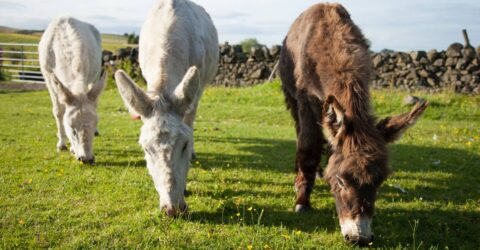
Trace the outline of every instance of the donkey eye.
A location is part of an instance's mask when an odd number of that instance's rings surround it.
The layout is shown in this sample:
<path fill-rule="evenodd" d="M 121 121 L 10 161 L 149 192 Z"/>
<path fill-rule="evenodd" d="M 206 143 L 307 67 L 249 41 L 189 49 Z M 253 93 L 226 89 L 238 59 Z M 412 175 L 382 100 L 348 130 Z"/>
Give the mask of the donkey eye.
<path fill-rule="evenodd" d="M 72 129 L 73 135 L 76 136 L 77 134 L 76 130 L 74 129 Z"/>

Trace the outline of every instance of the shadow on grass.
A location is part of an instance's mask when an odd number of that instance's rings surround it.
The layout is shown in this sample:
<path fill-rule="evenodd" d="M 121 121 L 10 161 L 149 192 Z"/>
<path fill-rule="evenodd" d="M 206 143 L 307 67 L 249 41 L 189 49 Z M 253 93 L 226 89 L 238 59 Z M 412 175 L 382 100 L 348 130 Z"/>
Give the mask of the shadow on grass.
<path fill-rule="evenodd" d="M 295 140 L 281 140 L 257 138 L 219 138 L 203 137 L 201 136 L 196 138 L 196 142 L 220 144 L 234 144 L 236 149 L 243 154 L 221 154 L 212 152 L 204 153 L 201 152 L 197 154 L 197 160 L 207 164 L 202 164 L 202 168 L 207 169 L 214 167 L 217 168 L 247 168 L 287 173 L 294 173 L 295 144 Z"/>
<path fill-rule="evenodd" d="M 479 206 L 480 194 L 477 183 L 480 178 L 480 156 L 472 151 L 465 150 L 395 144 L 390 146 L 391 164 L 394 171 L 400 173 L 391 177 L 391 181 L 381 187 L 379 198 L 384 203 L 402 203 L 422 200 L 429 203 L 425 209 L 413 207 L 409 209 L 391 208 L 378 209 L 374 224 L 379 239 L 378 244 L 383 247 L 395 247 L 401 245 L 413 244 L 413 224 L 415 220 L 419 220 L 416 236 L 417 246 L 421 242 L 426 246 L 464 246 L 468 248 L 480 245 L 476 232 L 480 231 L 480 213 L 470 207 L 463 212 L 457 208 L 441 209 L 437 208 L 449 204 L 462 206 L 471 201 Z M 295 151 L 295 141 L 284 140 L 239 138 L 201 138 L 196 140 L 204 140 L 213 143 L 236 143 L 235 149 L 241 153 L 237 155 L 209 153 L 202 153 L 198 155 L 199 160 L 207 163 L 201 168 L 239 169 L 246 168 L 292 174 Z M 306 232 L 312 232 L 316 230 L 336 231 L 340 232 L 335 214 L 335 209 L 333 205 L 330 207 L 317 209 L 305 214 L 296 214 L 281 207 L 266 207 L 261 225 L 270 226 L 283 226 L 290 229 L 299 229 Z M 249 190 L 234 190 L 227 188 L 220 192 L 207 191 L 200 194 L 192 194 L 224 199 L 249 195 L 273 197 L 293 196 L 293 192 L 261 193 L 266 191 L 253 193 Z M 212 212 L 193 212 L 191 219 L 203 223 L 223 224 L 229 222 L 225 217 L 225 212 L 235 211 L 235 205 L 231 205 L 229 209 Z M 412 188 L 406 189 L 405 193 L 395 186 L 395 181 L 414 181 L 421 183 Z M 329 189 L 323 184 L 320 191 L 317 185 L 311 199 L 317 199 Z M 275 179 L 264 183 L 241 179 L 242 182 L 251 182 L 256 185 L 275 185 Z"/>
<path fill-rule="evenodd" d="M 480 238 L 477 236 L 480 229 L 480 213 L 472 211 L 454 211 L 441 208 L 415 209 L 387 208 L 389 209 L 378 209 L 373 222 L 373 228 L 377 239 L 375 243 L 377 247 L 394 248 L 401 245 L 405 248 L 408 243 L 412 248 L 414 240 L 417 247 L 421 244 L 425 249 L 435 245 L 439 249 L 477 249 L 480 244 Z"/>
<path fill-rule="evenodd" d="M 214 212 L 194 211 L 189 214 L 187 220 L 208 224 L 233 224 L 256 225 L 271 227 L 283 227 L 292 230 L 300 230 L 304 232 L 326 231 L 331 233 L 336 231 L 338 226 L 334 208 L 319 208 L 303 213 L 295 213 L 292 211 L 280 209 L 276 207 L 267 207 L 254 204 L 251 206 L 256 207 L 262 207 L 263 213 L 257 210 L 253 211 L 248 211 L 248 208 L 238 207 L 234 204 L 226 204 L 223 209 L 219 209 Z"/>

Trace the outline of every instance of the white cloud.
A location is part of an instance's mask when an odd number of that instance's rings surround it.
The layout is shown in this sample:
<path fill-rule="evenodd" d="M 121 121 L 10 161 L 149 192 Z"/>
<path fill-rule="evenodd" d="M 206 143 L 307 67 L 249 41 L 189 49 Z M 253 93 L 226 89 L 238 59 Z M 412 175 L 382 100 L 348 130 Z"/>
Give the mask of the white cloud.
<path fill-rule="evenodd" d="M 360 26 L 367 37 L 372 43 L 372 48 L 376 50 L 387 48 L 402 50 L 425 49 L 435 48 L 444 50 L 451 42 L 462 41 L 461 29 L 468 28 L 472 44 L 480 44 L 480 2 L 476 0 L 430 0 L 418 1 L 410 0 L 400 1 L 386 0 L 382 1 L 366 0 L 339 0 L 348 9 L 354 21 Z M 113 33 L 138 32 L 149 9 L 157 0 L 134 1 L 128 0 L 31 0 L 14 0 L 10 1 L 0 1 L 0 25 L 34 29 L 43 29 L 54 16 L 68 14 L 94 24 L 103 32 Z M 294 19 L 305 9 L 317 2 L 317 0 L 245 0 L 241 1 L 233 0 L 194 0 L 199 4 L 203 6 L 211 15 L 218 29 L 221 41 L 238 42 L 246 38 L 255 37 L 260 41 L 269 45 L 280 44 Z"/>

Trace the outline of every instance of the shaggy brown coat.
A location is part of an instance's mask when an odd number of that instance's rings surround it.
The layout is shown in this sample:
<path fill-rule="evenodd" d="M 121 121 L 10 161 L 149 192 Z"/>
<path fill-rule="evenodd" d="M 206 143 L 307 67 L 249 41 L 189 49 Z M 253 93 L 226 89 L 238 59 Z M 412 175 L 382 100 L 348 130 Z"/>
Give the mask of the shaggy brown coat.
<path fill-rule="evenodd" d="M 296 210 L 302 211 L 310 208 L 310 197 L 321 156 L 327 138 L 330 149 L 329 163 L 324 173 L 324 178 L 330 185 L 335 198 L 340 219 L 345 218 L 353 219 L 359 215 L 372 217 L 377 189 L 390 173 L 387 163 L 388 157 L 387 144 L 400 136 L 425 110 L 427 103 L 418 104 L 411 112 L 383 120 L 377 123 L 371 109 L 368 83 L 372 72 L 368 42 L 359 29 L 352 21 L 347 11 L 340 4 L 317 4 L 305 11 L 296 19 L 284 41 L 279 64 L 279 70 L 287 106 L 294 118 L 297 135 L 296 169 L 297 173 L 295 185 L 297 191 Z M 339 192 L 343 189 L 349 192 Z"/>

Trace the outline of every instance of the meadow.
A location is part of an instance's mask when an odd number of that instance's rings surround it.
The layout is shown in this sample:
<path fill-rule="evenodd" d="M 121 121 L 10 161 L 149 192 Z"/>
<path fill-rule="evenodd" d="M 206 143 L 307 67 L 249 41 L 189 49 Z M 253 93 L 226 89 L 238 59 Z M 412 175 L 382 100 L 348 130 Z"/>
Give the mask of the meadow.
<path fill-rule="evenodd" d="M 47 91 L 17 92 L 5 91 L 0 93 L 0 249 L 33 248 L 82 248 L 243 249 L 348 249 L 341 236 L 333 198 L 328 187 L 322 180 L 318 180 L 312 198 L 313 211 L 297 215 L 293 211 L 295 194 L 293 189 L 295 146 L 295 137 L 292 120 L 285 108 L 279 82 L 246 88 L 208 88 L 201 102 L 195 128 L 195 144 L 198 158 L 192 162 L 188 178 L 188 194 L 189 213 L 177 219 L 168 218 L 160 212 L 157 193 L 145 166 L 144 154 L 137 142 L 141 123 L 130 119 L 115 88 L 107 89 L 101 97 L 99 107 L 101 137 L 95 138 L 94 147 L 97 162 L 94 166 L 80 164 L 68 153 L 56 153 L 56 128 Z M 463 96 L 451 93 L 428 94 L 416 93 L 432 103 L 422 118 L 401 140 L 390 146 L 390 164 L 395 173 L 380 188 L 373 225 L 376 240 L 369 248 L 394 249 L 478 249 L 480 225 L 480 97 Z M 410 108 L 400 104 L 407 93 L 393 90 L 381 90 L 372 93 L 376 113 L 381 117 L 406 111 Z"/>
<path fill-rule="evenodd" d="M 38 32 L 30 34 L 21 34 L 16 32 L 15 30 L 11 31 L 11 30 L 7 31 L 0 28 L 0 41 L 3 43 L 39 43 L 42 33 Z M 120 48 L 124 48 L 128 46 L 133 47 L 138 46 L 133 44 L 128 44 L 127 38 L 121 35 L 109 34 L 101 34 L 102 38 L 102 46 L 104 50 L 108 50 L 113 52 Z"/>

